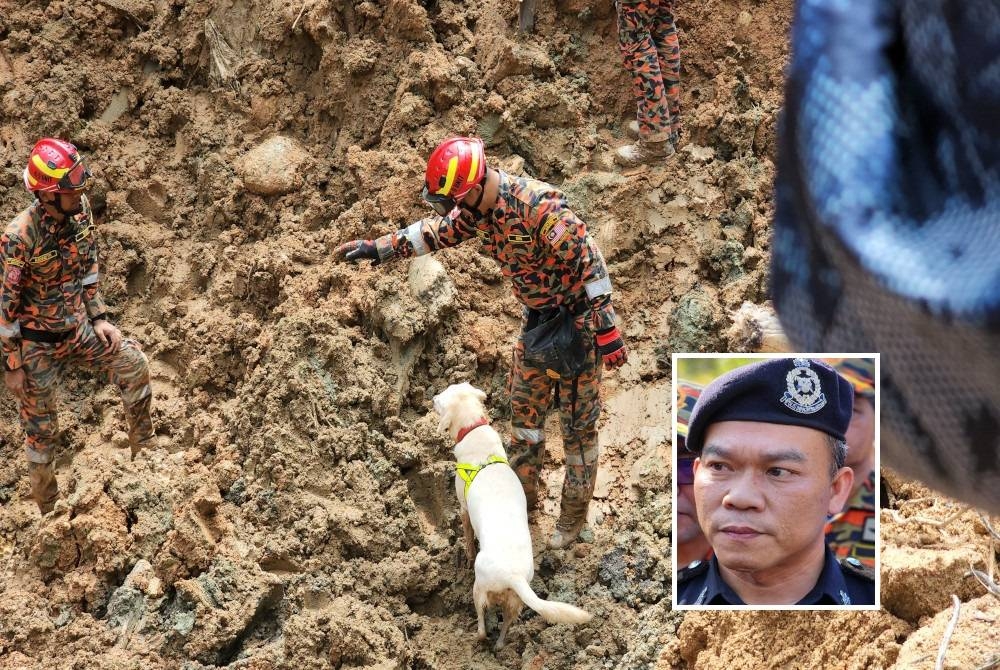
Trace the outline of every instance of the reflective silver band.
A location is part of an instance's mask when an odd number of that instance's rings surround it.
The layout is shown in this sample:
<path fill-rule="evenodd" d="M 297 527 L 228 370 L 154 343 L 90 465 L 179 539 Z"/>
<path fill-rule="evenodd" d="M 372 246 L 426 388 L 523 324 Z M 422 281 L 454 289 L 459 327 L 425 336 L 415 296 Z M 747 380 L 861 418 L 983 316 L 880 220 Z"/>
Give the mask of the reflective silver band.
<path fill-rule="evenodd" d="M 15 321 L 11 326 L 6 326 L 0 323 L 0 337 L 7 338 L 15 338 L 21 336 L 19 322 Z"/>
<path fill-rule="evenodd" d="M 611 293 L 612 291 L 611 281 L 609 276 L 602 277 L 604 278 L 597 279 L 585 284 L 585 288 L 588 298 L 592 300 L 600 296 Z"/>
<path fill-rule="evenodd" d="M 85 286 L 98 283 L 99 277 L 99 273 L 95 272 L 87 275 L 83 279 L 81 283 Z"/>
<path fill-rule="evenodd" d="M 544 429 L 537 429 L 518 427 L 512 427 L 511 434 L 512 439 L 531 444 L 541 443 L 544 439 Z"/>
<path fill-rule="evenodd" d="M 420 220 L 409 225 L 404 231 L 404 235 L 414 248 L 414 252 L 416 256 L 428 254 L 429 250 L 423 239 L 422 228 L 425 220 Z"/>

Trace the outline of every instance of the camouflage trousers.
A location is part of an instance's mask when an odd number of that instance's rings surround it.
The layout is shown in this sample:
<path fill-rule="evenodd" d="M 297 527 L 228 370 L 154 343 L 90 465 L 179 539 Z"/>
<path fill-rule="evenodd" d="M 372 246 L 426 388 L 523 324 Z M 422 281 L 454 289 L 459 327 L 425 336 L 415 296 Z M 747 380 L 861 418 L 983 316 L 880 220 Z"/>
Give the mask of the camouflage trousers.
<path fill-rule="evenodd" d="M 524 487 L 530 508 L 537 504 L 545 439 L 544 426 L 548 410 L 554 403 L 560 414 L 566 470 L 563 485 L 563 500 L 585 498 L 589 501 L 596 479 L 599 452 L 597 436 L 597 424 L 601 409 L 599 393 L 602 369 L 595 348 L 590 366 L 575 379 L 566 379 L 524 361 L 524 341 L 520 337 L 514 348 L 510 377 L 511 423 L 510 461 Z M 590 312 L 576 318 L 576 325 L 583 331 L 588 342 L 594 340 L 589 324 Z"/>
<path fill-rule="evenodd" d="M 80 325 L 71 337 L 61 343 L 45 343 L 23 340 L 21 345 L 25 384 L 23 398 L 18 401 L 20 421 L 25 433 L 25 448 L 31 482 L 31 495 L 43 511 L 50 509 L 58 495 L 53 465 L 55 449 L 61 438 L 57 419 L 56 390 L 63 370 L 68 364 L 103 374 L 122 391 L 133 454 L 154 436 L 150 413 L 151 393 L 148 362 L 135 340 L 125 339 L 116 355 L 102 344 L 88 321 Z"/>
<path fill-rule="evenodd" d="M 672 0 L 617 0 L 619 44 L 625 68 L 632 78 L 633 94 L 637 104 L 637 117 L 641 137 L 656 141 L 668 139 L 675 145 L 680 136 L 680 48 L 675 24 Z"/>

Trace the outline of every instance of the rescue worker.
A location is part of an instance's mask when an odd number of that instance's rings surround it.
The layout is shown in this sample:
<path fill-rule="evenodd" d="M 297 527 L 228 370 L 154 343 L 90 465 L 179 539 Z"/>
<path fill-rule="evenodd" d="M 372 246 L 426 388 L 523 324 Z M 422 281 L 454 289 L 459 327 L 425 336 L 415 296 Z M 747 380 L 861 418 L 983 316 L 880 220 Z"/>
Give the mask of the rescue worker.
<path fill-rule="evenodd" d="M 54 138 L 42 138 L 31 151 L 23 176 L 24 185 L 37 199 L 10 222 L 0 240 L 4 276 L 0 296 L 0 334 L 6 387 L 17 399 L 21 424 L 25 432 L 25 446 L 32 496 L 43 515 L 52 510 L 59 493 L 53 463 L 56 446 L 60 441 L 55 394 L 61 371 L 67 364 L 107 374 L 111 382 L 120 387 L 125 405 L 132 456 L 154 438 L 150 414 L 151 392 L 147 360 L 135 341 L 123 338 L 121 332 L 108 320 L 108 311 L 100 292 L 97 246 L 93 217 L 85 192 L 91 174 L 74 144 Z"/>
<path fill-rule="evenodd" d="M 828 545 L 838 559 L 852 557 L 871 569 L 875 567 L 875 542 L 876 490 L 875 455 L 874 360 L 859 358 L 826 359 L 843 378 L 851 384 L 854 394 L 853 410 L 846 436 L 848 448 L 845 465 L 854 471 L 854 484 L 848 500 L 843 509 L 828 520 L 825 532 Z"/>
<path fill-rule="evenodd" d="M 629 124 L 630 130 L 639 138 L 636 142 L 617 149 L 613 160 L 625 168 L 665 161 L 673 155 L 680 136 L 680 49 L 674 17 L 673 0 L 617 0 L 618 36 L 625 69 L 631 77 L 633 93 L 637 108 L 637 120 Z"/>
<path fill-rule="evenodd" d="M 715 553 L 712 559 L 678 581 L 678 603 L 701 605 L 858 605 L 875 603 L 874 575 L 853 558 L 838 562 L 825 543 L 824 528 L 827 516 L 842 509 L 853 485 L 853 471 L 844 465 L 847 449 L 844 438 L 852 413 L 853 391 L 849 383 L 823 362 L 805 358 L 777 358 L 742 366 L 717 378 L 704 389 L 690 416 L 686 446 L 699 455 L 694 465 L 694 492 L 699 522 Z"/>
<path fill-rule="evenodd" d="M 375 264 L 421 255 L 478 238 L 484 250 L 499 263 L 502 273 L 512 281 L 514 296 L 524 305 L 521 336 L 514 347 L 510 384 L 511 410 L 511 464 L 524 486 L 529 508 L 537 505 L 544 445 L 544 421 L 553 396 L 560 410 L 566 465 L 560 514 L 549 546 L 562 549 L 576 539 L 584 525 L 596 478 L 598 459 L 597 423 L 600 412 L 599 386 L 602 360 L 606 369 L 618 368 L 627 361 L 627 350 L 616 323 L 611 297 L 611 283 L 603 256 L 580 219 L 567 207 L 565 196 L 553 186 L 531 178 L 514 176 L 487 166 L 481 139 L 456 136 L 441 143 L 431 154 L 426 168 L 423 198 L 437 214 L 375 240 L 352 240 L 337 247 L 335 255 L 351 261 L 370 259 Z M 558 352 L 576 360 L 553 363 L 536 356 L 534 334 L 558 322 L 565 324 L 577 343 Z"/>

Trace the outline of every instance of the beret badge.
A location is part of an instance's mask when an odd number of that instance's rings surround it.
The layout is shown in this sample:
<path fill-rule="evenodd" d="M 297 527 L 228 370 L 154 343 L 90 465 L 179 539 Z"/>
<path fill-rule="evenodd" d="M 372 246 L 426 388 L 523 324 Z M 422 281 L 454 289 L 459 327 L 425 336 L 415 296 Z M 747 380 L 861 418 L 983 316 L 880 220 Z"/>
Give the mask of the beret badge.
<path fill-rule="evenodd" d="M 793 411 L 802 414 L 812 414 L 823 408 L 827 403 L 827 399 L 821 388 L 819 377 L 815 371 L 811 369 L 809 360 L 804 358 L 795 358 L 793 362 L 794 368 L 786 374 L 786 383 L 787 389 L 779 401 Z"/>

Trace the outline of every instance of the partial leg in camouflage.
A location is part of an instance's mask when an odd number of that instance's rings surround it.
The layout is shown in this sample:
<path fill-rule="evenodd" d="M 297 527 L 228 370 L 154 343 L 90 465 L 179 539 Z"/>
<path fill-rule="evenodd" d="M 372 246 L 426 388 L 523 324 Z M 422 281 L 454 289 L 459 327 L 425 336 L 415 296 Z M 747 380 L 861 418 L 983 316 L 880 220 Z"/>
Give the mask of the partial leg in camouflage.
<path fill-rule="evenodd" d="M 639 142 L 619 148 L 615 155 L 615 162 L 627 167 L 651 163 L 671 157 L 680 132 L 679 113 L 679 78 L 680 54 L 673 14 L 672 2 L 661 0 L 621 0 L 617 3 L 619 43 L 625 68 L 632 78 L 633 93 L 636 100 Z"/>
<path fill-rule="evenodd" d="M 25 394 L 19 405 L 21 423 L 25 433 L 25 448 L 31 483 L 31 495 L 43 513 L 51 510 L 59 494 L 53 466 L 55 450 L 61 438 L 58 427 L 55 391 L 63 368 L 68 364 L 75 364 L 86 369 L 106 373 L 111 381 L 121 390 L 129 426 L 129 435 L 133 456 L 154 437 L 150 415 L 151 392 L 147 359 L 133 340 L 125 340 L 117 353 L 113 354 L 97 338 L 90 324 L 80 326 L 72 338 L 58 344 L 40 343 L 27 340 L 22 341 L 22 356 L 25 375 Z"/>
<path fill-rule="evenodd" d="M 75 345 L 68 349 L 66 361 L 92 371 L 107 374 L 109 381 L 120 389 L 125 408 L 132 458 L 134 459 L 141 449 L 151 446 L 155 436 L 150 413 L 152 394 L 150 383 L 148 360 L 135 340 L 124 339 L 121 347 L 115 355 L 102 344 L 88 323 L 79 329 L 72 341 Z"/>
<path fill-rule="evenodd" d="M 32 342 L 27 340 L 22 343 L 22 357 L 25 380 L 23 397 L 18 401 L 20 422 L 25 433 L 25 452 L 28 465 L 31 488 L 30 494 L 43 515 L 51 511 L 58 496 L 58 488 L 54 468 L 55 452 L 60 440 L 56 405 L 55 390 L 60 374 L 60 361 L 53 355 L 58 345 Z"/>
<path fill-rule="evenodd" d="M 562 548 L 576 540 L 585 523 L 596 480 L 599 454 L 597 434 L 597 424 L 601 409 L 599 393 L 601 370 L 595 351 L 592 367 L 582 373 L 574 380 L 561 380 L 558 394 L 565 456 L 566 473 L 563 484 L 560 515 L 550 544 L 551 548 Z"/>
<path fill-rule="evenodd" d="M 512 359 L 510 387 L 511 409 L 511 440 L 509 454 L 511 466 L 518 475 L 524 488 L 529 510 L 537 507 L 540 484 L 542 460 L 544 453 L 544 425 L 552 391 L 553 380 L 542 370 L 526 364 L 523 358 L 524 344 L 519 340 L 515 346 Z"/>
<path fill-rule="evenodd" d="M 659 2 L 659 7 L 650 24 L 650 32 L 658 53 L 661 75 L 668 107 L 670 124 L 670 140 L 675 146 L 680 138 L 681 129 L 680 114 L 680 48 L 675 21 L 672 2 Z"/>

